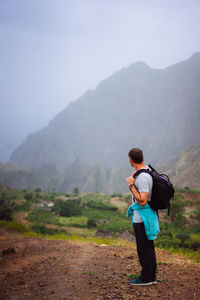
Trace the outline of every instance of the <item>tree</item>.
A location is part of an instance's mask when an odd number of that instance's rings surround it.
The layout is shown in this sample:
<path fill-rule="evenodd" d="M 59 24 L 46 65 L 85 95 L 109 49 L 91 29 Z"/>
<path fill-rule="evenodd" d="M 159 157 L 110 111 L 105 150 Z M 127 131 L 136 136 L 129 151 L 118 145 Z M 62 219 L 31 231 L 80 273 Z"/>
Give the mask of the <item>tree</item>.
<path fill-rule="evenodd" d="M 69 217 L 72 216 L 77 216 L 82 214 L 82 208 L 81 204 L 77 201 L 73 200 L 68 200 L 66 201 L 61 199 L 57 199 L 55 202 L 52 210 L 54 211 L 61 216 Z"/>
<path fill-rule="evenodd" d="M 79 196 L 79 190 L 76 186 L 73 191 L 73 194 L 77 196 L 78 194 Z"/>
<path fill-rule="evenodd" d="M 171 222 L 174 223 L 175 219 L 179 216 L 180 219 L 180 216 L 184 214 L 185 210 L 184 205 L 185 207 L 185 204 L 183 200 L 183 195 L 181 194 L 175 193 L 174 198 L 172 202 L 170 210 L 170 214 Z"/>
<path fill-rule="evenodd" d="M 0 196 L 0 206 L 5 204 L 5 194 L 3 192 Z"/>
<path fill-rule="evenodd" d="M 60 213 L 61 213 L 64 202 L 62 199 L 56 199 L 54 203 L 54 206 L 52 207 L 52 211 L 56 212 L 55 213 L 60 215 Z"/>
<path fill-rule="evenodd" d="M 60 216 L 64 216 L 68 217 L 81 215 L 82 213 L 82 208 L 78 202 L 71 200 L 67 200 L 66 202 L 65 200 L 62 206 L 62 209 L 60 213 Z"/>
<path fill-rule="evenodd" d="M 184 232 L 181 232 L 177 234 L 176 237 L 181 240 L 181 241 L 183 245 L 186 240 L 190 240 L 190 235 Z"/>
<path fill-rule="evenodd" d="M 33 193 L 31 192 L 26 192 L 24 195 L 25 200 L 26 198 L 26 202 L 31 202 L 33 199 Z"/>

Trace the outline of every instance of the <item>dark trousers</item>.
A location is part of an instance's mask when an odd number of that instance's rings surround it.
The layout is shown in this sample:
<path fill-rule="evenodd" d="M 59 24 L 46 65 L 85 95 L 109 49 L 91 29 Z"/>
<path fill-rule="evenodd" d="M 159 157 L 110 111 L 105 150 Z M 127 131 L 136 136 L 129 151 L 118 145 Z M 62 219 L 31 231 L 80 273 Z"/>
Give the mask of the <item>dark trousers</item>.
<path fill-rule="evenodd" d="M 141 275 L 140 274 L 141 279 L 145 282 L 152 282 L 152 281 L 156 280 L 156 268 L 157 268 L 155 252 L 154 244 L 153 240 L 148 240 L 146 235 L 145 232 L 144 223 L 133 223 L 133 226 L 135 234 L 137 249 L 137 251 L 139 259 L 140 264 L 142 268 Z"/>

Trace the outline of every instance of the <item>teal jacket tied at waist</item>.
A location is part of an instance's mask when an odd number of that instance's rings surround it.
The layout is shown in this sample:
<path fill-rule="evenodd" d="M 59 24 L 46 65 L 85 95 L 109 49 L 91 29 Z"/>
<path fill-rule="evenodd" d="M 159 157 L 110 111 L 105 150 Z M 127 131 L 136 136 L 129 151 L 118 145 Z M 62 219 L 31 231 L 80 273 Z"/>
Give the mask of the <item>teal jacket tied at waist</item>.
<path fill-rule="evenodd" d="M 142 206 L 138 203 L 134 203 L 136 204 L 129 206 L 129 208 L 127 210 L 127 217 L 128 217 L 132 216 L 132 220 L 133 218 L 134 209 L 135 210 L 137 210 L 144 223 L 145 230 L 148 240 L 152 240 L 156 239 L 159 232 L 160 232 L 159 225 L 158 217 L 157 212 L 150 208 L 150 207 L 148 203 L 144 206 Z"/>

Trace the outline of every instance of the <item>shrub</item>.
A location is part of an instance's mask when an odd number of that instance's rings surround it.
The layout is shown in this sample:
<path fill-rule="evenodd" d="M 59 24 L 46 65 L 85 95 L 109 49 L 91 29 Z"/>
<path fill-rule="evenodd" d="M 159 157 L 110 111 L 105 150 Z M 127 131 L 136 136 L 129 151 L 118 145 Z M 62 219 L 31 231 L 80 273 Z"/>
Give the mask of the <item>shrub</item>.
<path fill-rule="evenodd" d="M 189 189 L 191 188 L 186 186 L 183 188 L 187 191 L 191 190 Z"/>
<path fill-rule="evenodd" d="M 82 210 L 81 201 L 71 200 L 66 200 L 66 201 L 61 199 L 57 199 L 54 204 L 53 208 L 51 209 L 61 216 L 67 217 L 74 216 L 78 216 L 82 214 Z"/>
<path fill-rule="evenodd" d="M 62 203 L 61 213 L 60 211 L 60 216 L 70 217 L 71 216 L 77 216 L 82 214 L 82 208 L 78 202 L 71 200 L 66 200 L 68 201 L 64 201 L 63 205 Z"/>
<path fill-rule="evenodd" d="M 38 224 L 33 224 L 31 227 L 32 230 L 37 233 L 42 234 L 47 234 L 52 235 L 65 232 L 66 231 L 60 231 L 56 229 L 51 229 L 45 226 L 46 225 Z"/>
<path fill-rule="evenodd" d="M 0 196 L 0 206 L 5 204 L 6 203 L 5 199 L 5 195 L 3 192 Z"/>
<path fill-rule="evenodd" d="M 52 206 L 52 211 L 53 211 L 58 214 L 60 215 L 61 211 L 62 211 L 62 207 L 64 202 L 62 199 L 56 199 L 56 200 L 53 207 Z"/>
<path fill-rule="evenodd" d="M 33 193 L 31 192 L 27 192 L 24 194 L 24 198 L 25 198 L 27 202 L 32 201 L 33 197 Z"/>
<path fill-rule="evenodd" d="M 178 243 L 174 240 L 170 238 L 166 237 L 168 238 L 164 237 L 158 237 L 157 241 L 156 239 L 155 242 L 156 247 L 159 247 L 167 249 L 173 248 L 175 249 L 179 247 Z"/>
<path fill-rule="evenodd" d="M 178 214 L 175 219 L 174 221 L 174 225 L 175 227 L 179 227 L 180 229 L 180 227 L 184 227 L 187 222 L 187 220 L 182 214 Z"/>
<path fill-rule="evenodd" d="M 196 251 L 200 249 L 200 242 L 196 241 L 194 242 L 192 242 L 190 248 L 194 251 Z"/>
<path fill-rule="evenodd" d="M 122 194 L 114 193 L 113 194 L 109 196 L 112 198 L 118 197 L 121 198 L 122 196 Z"/>
<path fill-rule="evenodd" d="M 184 232 L 181 232 L 177 234 L 176 237 L 177 238 L 181 240 L 182 244 L 187 240 L 190 240 L 190 235 Z"/>
<path fill-rule="evenodd" d="M 13 209 L 11 207 L 4 205 L 0 207 L 0 220 L 12 221 L 13 217 Z"/>
<path fill-rule="evenodd" d="M 162 236 L 164 236 L 172 238 L 173 236 L 173 234 L 169 231 L 161 231 L 159 235 Z"/>
<path fill-rule="evenodd" d="M 89 208 L 93 208 L 99 210 L 104 210 L 113 211 L 117 211 L 118 209 L 117 207 L 102 203 L 103 202 L 97 202 L 93 200 L 90 200 L 87 204 L 87 205 Z"/>
<path fill-rule="evenodd" d="M 17 231 L 22 233 L 26 233 L 30 231 L 28 227 L 24 224 L 18 221 L 12 220 L 14 221 L 7 221 L 3 220 L 1 221 L 0 219 L 0 226 L 4 227 L 5 228 L 13 229 Z"/>
<path fill-rule="evenodd" d="M 177 221 L 175 225 L 178 226 L 182 226 L 185 220 L 183 216 L 183 215 L 185 211 L 185 204 L 183 200 L 183 195 L 176 193 L 175 192 L 174 198 L 172 202 L 171 208 L 170 210 L 170 214 L 171 222 L 174 223 Z"/>
<path fill-rule="evenodd" d="M 93 219 L 88 219 L 87 223 L 87 227 L 90 227 L 88 228 L 92 227 L 96 227 L 96 221 Z"/>

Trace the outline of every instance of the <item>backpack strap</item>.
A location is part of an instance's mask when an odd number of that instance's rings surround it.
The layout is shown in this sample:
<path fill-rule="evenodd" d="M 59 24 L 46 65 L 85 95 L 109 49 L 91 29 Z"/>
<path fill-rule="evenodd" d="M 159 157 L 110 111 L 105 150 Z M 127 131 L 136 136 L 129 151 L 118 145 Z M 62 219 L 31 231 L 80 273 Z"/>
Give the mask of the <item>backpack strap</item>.
<path fill-rule="evenodd" d="M 168 217 L 170 213 L 171 204 L 169 202 L 168 209 Z"/>
<path fill-rule="evenodd" d="M 147 174 L 151 175 L 151 171 L 147 169 L 141 169 L 137 171 L 133 176 L 133 178 L 135 178 L 140 175 L 140 174 L 144 172 L 145 173 L 149 173 Z"/>
<path fill-rule="evenodd" d="M 152 176 L 151 173 L 151 172 L 152 169 L 153 171 L 154 170 L 149 164 L 150 169 L 151 169 L 150 171 L 149 169 L 141 169 L 136 172 L 133 176 L 133 178 L 135 178 L 141 174 L 142 173 L 146 173 Z M 158 210 L 156 209 L 154 209 L 157 214 L 159 220 L 159 217 Z"/>

